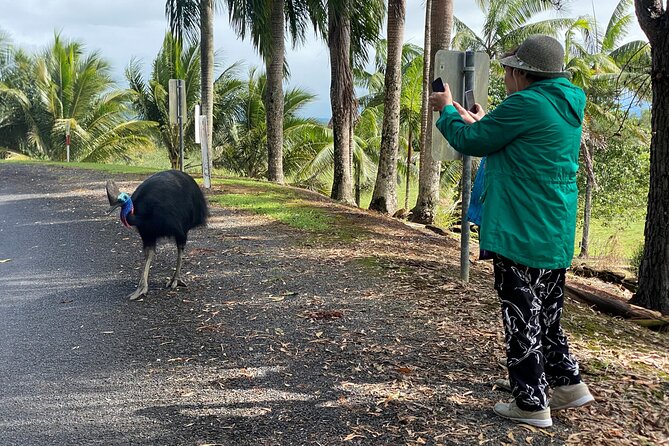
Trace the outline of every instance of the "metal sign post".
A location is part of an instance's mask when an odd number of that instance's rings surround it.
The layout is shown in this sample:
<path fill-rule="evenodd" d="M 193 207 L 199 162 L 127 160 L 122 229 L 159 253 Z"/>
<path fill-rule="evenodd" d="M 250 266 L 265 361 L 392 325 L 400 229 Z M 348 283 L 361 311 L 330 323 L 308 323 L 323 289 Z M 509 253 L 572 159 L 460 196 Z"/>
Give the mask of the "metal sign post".
<path fill-rule="evenodd" d="M 487 105 L 490 59 L 486 53 L 469 51 L 465 52 L 440 50 L 436 54 L 434 66 L 434 78 L 441 77 L 444 83 L 448 83 L 454 100 L 466 107 L 473 104 L 465 104 L 465 91 L 472 90 L 476 101 L 485 109 Z M 469 282 L 469 251 L 470 229 L 467 217 L 471 193 L 471 156 L 463 156 L 452 148 L 442 134 L 436 130 L 435 124 L 439 114 L 435 113 L 433 117 L 432 136 L 432 155 L 435 160 L 448 161 L 459 159 L 463 160 L 462 175 L 461 255 L 461 280 Z"/>
<path fill-rule="evenodd" d="M 169 102 L 169 112 L 170 124 L 174 125 L 174 124 L 178 125 L 179 139 L 179 150 L 180 170 L 184 171 L 184 150 L 183 127 L 183 120 L 186 107 L 186 99 L 185 82 L 181 79 L 170 79 L 168 84 Z"/>
<path fill-rule="evenodd" d="M 462 177 L 461 236 L 461 257 L 460 261 L 461 265 L 461 280 L 469 283 L 469 254 L 470 226 L 467 218 L 469 208 L 471 192 L 471 156 L 465 155 L 461 158 L 463 162 Z M 464 73 L 464 90 L 462 96 L 464 100 L 465 97 L 464 91 L 473 90 L 475 86 L 474 81 L 475 67 L 474 52 L 468 50 L 465 54 Z M 466 104 L 464 101 L 460 103 L 466 108 L 472 104 Z"/>

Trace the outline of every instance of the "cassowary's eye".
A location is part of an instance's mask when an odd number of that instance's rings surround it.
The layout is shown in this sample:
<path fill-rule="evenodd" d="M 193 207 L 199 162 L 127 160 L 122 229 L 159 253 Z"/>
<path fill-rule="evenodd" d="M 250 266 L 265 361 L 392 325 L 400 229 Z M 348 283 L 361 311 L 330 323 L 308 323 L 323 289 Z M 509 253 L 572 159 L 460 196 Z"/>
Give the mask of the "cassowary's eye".
<path fill-rule="evenodd" d="M 124 203 L 127 202 L 130 198 L 130 196 L 126 193 L 122 193 L 118 195 L 118 200 L 120 203 Z"/>

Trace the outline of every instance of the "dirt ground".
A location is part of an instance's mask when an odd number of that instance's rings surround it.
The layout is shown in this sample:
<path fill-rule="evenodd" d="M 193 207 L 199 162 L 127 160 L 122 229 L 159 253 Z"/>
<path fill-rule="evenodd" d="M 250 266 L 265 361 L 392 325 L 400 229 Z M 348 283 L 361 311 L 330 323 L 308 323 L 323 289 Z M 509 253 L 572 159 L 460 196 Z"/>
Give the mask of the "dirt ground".
<path fill-rule="evenodd" d="M 492 405 L 511 396 L 493 386 L 495 379 L 505 377 L 505 369 L 497 363 L 504 355 L 501 319 L 489 262 L 472 261 L 470 283 L 459 281 L 459 243 L 457 235 L 443 236 L 373 213 L 341 205 L 305 191 L 303 197 L 335 218 L 338 224 L 354 230 L 352 237 L 332 237 L 305 232 L 245 211 L 212 207 L 209 227 L 193 232 L 184 264 L 190 286 L 173 292 L 160 288 L 174 263 L 173 246 L 166 244 L 160 248 L 152 274 L 150 294 L 138 305 L 160 309 L 155 315 L 166 319 L 147 335 L 155 340 L 155 348 L 174 371 L 173 388 L 166 391 L 182 394 L 189 404 L 147 411 L 141 416 L 176 419 L 194 433 L 196 444 L 249 445 L 537 445 L 560 444 L 595 445 L 669 445 L 669 337 L 598 313 L 568 299 L 564 321 L 573 349 L 597 403 L 586 408 L 555 413 L 553 428 L 543 429 L 510 423 L 493 415 Z M 100 186 L 109 173 L 51 168 L 67 187 L 90 191 Z M 141 260 L 139 238 L 118 225 L 135 250 L 123 267 L 135 274 Z M 114 175 L 122 190 L 132 190 L 141 177 Z M 184 337 L 193 348 L 173 350 L 170 343 L 176 335 Z M 229 186 L 220 186 L 210 193 L 229 193 Z M 104 192 L 99 189 L 99 206 L 105 206 Z M 175 315 L 191 315 L 168 320 L 171 306 Z"/>

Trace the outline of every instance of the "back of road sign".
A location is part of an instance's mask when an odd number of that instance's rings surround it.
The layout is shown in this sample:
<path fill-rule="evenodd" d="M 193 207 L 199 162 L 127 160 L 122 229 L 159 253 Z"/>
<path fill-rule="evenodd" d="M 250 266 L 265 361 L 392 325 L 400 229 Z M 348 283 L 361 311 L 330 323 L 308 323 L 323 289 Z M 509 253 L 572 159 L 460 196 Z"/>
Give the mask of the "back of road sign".
<path fill-rule="evenodd" d="M 464 106 L 464 75 L 465 53 L 461 51 L 439 50 L 436 54 L 433 67 L 434 79 L 441 77 L 444 83 L 448 83 L 453 96 L 453 100 Z M 474 94 L 476 102 L 487 110 L 490 60 L 487 54 L 483 52 L 476 52 L 474 62 Z M 454 150 L 435 126 L 436 121 L 439 117 L 439 112 L 434 112 L 432 123 L 432 159 L 441 161 L 461 159 L 461 154 Z"/>

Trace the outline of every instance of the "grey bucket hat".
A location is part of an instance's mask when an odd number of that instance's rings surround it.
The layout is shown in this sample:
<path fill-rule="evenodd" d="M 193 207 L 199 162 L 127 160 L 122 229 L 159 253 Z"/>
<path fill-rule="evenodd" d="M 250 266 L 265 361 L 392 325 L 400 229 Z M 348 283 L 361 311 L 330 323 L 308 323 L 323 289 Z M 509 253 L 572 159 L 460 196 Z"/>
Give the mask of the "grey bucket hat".
<path fill-rule="evenodd" d="M 545 35 L 536 34 L 527 37 L 519 47 L 515 54 L 507 57 L 500 60 L 501 65 L 520 69 L 539 77 L 548 78 L 556 78 L 561 77 L 570 78 L 570 73 L 564 70 L 564 60 L 565 54 L 562 46 L 555 38 Z"/>

